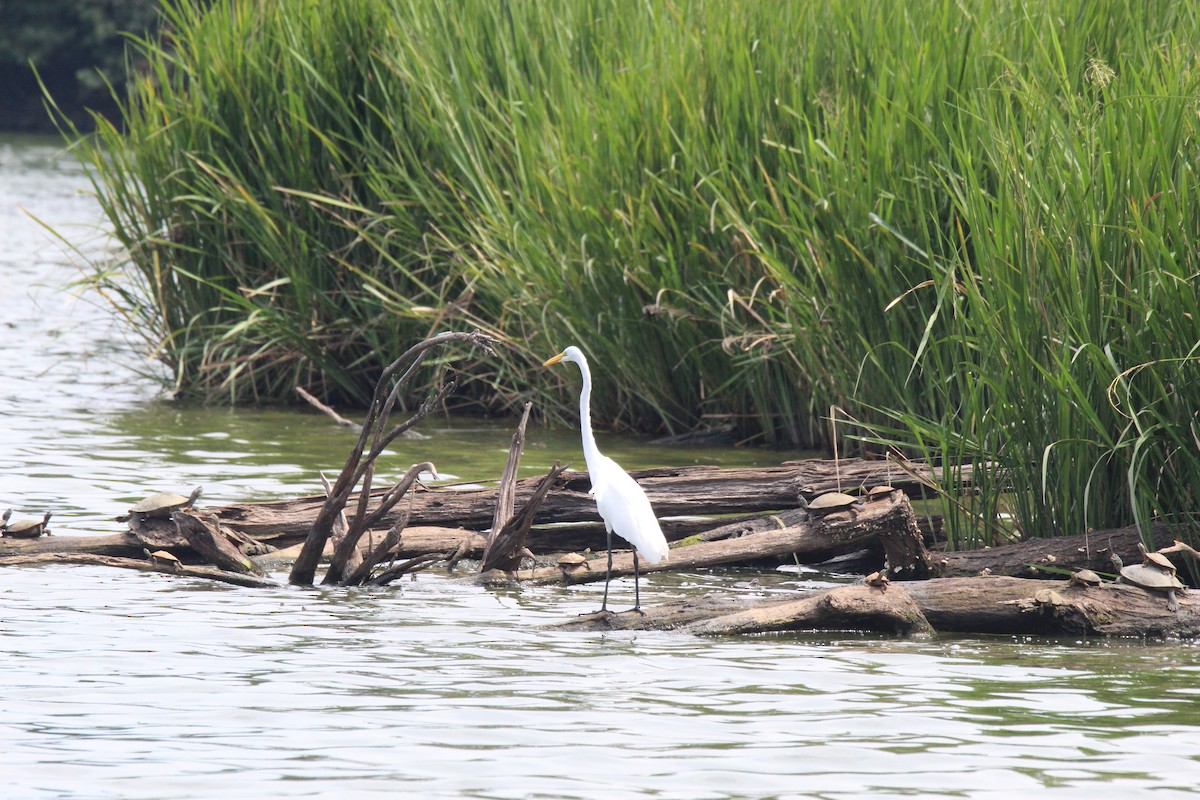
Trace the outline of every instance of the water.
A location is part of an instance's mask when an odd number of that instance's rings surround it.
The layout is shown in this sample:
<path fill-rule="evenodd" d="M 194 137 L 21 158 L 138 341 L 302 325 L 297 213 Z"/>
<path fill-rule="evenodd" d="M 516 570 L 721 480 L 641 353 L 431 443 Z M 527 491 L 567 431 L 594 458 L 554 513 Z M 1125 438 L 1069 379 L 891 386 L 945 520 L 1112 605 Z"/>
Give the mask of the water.
<path fill-rule="evenodd" d="M 554 798 L 635 797 L 683 798 L 920 796 L 1191 797 L 1200 769 L 1200 646 L 1190 642 L 1158 643 L 951 637 L 911 640 L 839 635 L 708 640 L 663 633 L 588 634 L 551 632 L 539 626 L 596 608 L 602 586 L 489 591 L 435 572 L 381 590 L 296 589 L 249 590 L 164 575 L 67 566 L 0 569 L 0 796 L 7 798 L 421 797 Z M 108 533 L 120 528 L 112 518 L 148 490 L 206 485 L 206 503 L 281 497 L 316 491 L 315 470 L 337 468 L 348 445 L 347 434 L 312 414 L 265 410 L 182 409 L 161 401 L 138 343 L 126 341 L 105 311 L 62 290 L 78 259 L 52 243 L 17 205 L 97 251 L 98 215 L 83 174 L 47 140 L 0 140 L 0 505 L 27 515 L 49 507 L 59 534 Z M 385 472 L 431 457 L 442 470 L 474 481 L 499 474 L 512 424 L 434 419 L 421 428 L 433 439 L 396 444 Z M 647 594 L 656 602 L 710 591 L 787 592 L 812 575 L 705 572 L 649 575 Z M 773 453 L 649 450 L 635 441 L 602 441 L 624 463 L 774 463 Z M 535 431 L 525 458 L 526 474 L 536 474 L 558 457 L 580 461 L 575 435 Z M 619 602 L 632 590 L 623 582 L 613 585 Z"/>

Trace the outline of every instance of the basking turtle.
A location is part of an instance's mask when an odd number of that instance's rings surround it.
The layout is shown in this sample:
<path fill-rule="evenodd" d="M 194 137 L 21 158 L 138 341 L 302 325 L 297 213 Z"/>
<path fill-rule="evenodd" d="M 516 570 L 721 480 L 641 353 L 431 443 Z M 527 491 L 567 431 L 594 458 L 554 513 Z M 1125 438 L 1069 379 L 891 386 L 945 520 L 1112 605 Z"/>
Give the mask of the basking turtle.
<path fill-rule="evenodd" d="M 1091 570 L 1086 568 L 1075 571 L 1069 576 L 1069 584 L 1077 586 L 1087 587 L 1100 585 L 1103 581 L 1098 574 Z"/>
<path fill-rule="evenodd" d="M 800 507 L 807 512 L 808 519 L 812 520 L 843 511 L 849 513 L 853 519 L 865 503 L 864 499 L 839 492 L 827 492 L 816 497 L 811 502 L 800 496 Z"/>
<path fill-rule="evenodd" d="M 33 519 L 18 520 L 11 523 L 7 522 L 8 515 L 5 516 L 5 524 L 3 535 L 12 538 L 34 539 L 44 535 L 52 535 L 46 526 L 52 515 L 48 510 L 41 520 Z"/>
<path fill-rule="evenodd" d="M 871 503 L 889 499 L 898 490 L 893 487 L 888 485 L 879 485 L 871 488 L 866 495 L 866 502 Z"/>
<path fill-rule="evenodd" d="M 1150 552 L 1140 540 L 1138 546 L 1139 550 L 1143 557 L 1145 565 L 1154 565 L 1174 573 L 1176 572 L 1176 567 L 1167 556 L 1160 552 Z"/>
<path fill-rule="evenodd" d="M 1178 611 L 1179 606 L 1175 590 L 1182 590 L 1186 588 L 1176 575 L 1174 569 L 1166 569 L 1154 562 L 1149 560 L 1141 564 L 1125 566 L 1119 556 L 1115 552 L 1111 554 L 1110 559 L 1119 572 L 1118 582 L 1126 582 L 1146 590 L 1165 592 L 1168 600 L 1168 609 L 1173 612 Z"/>
<path fill-rule="evenodd" d="M 561 556 L 557 562 L 557 566 L 566 574 L 570 574 L 576 571 L 586 569 L 587 567 L 587 558 L 583 555 L 579 553 L 568 553 Z"/>
<path fill-rule="evenodd" d="M 148 548 L 143 548 L 143 552 L 153 565 L 158 566 L 170 566 L 173 571 L 178 572 L 181 566 L 181 562 L 179 558 L 169 551 L 163 550 L 159 550 L 152 552 Z"/>
<path fill-rule="evenodd" d="M 140 522 L 147 519 L 169 519 L 173 511 L 180 510 L 193 505 L 202 493 L 203 487 L 198 485 L 189 496 L 169 492 L 155 494 L 142 500 L 131 508 L 127 519 L 134 523 Z"/>
<path fill-rule="evenodd" d="M 886 590 L 887 586 L 890 582 L 885 570 L 879 570 L 868 575 L 863 579 L 866 585 Z"/>
<path fill-rule="evenodd" d="M 0 515 L 0 535 L 2 535 L 5 528 L 7 528 L 8 522 L 12 514 L 12 509 L 7 509 L 1 517 Z"/>

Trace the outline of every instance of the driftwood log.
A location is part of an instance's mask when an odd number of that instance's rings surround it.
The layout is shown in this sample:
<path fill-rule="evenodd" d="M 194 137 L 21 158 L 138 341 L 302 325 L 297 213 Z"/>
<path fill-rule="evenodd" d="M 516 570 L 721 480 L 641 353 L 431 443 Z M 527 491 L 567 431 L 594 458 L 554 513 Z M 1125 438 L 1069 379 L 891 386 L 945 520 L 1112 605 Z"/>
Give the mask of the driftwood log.
<path fill-rule="evenodd" d="M 214 567 L 181 565 L 176 567 L 156 563 L 148 558 L 128 558 L 77 552 L 73 553 L 48 552 L 36 554 L 6 556 L 0 559 L 0 566 L 36 566 L 52 564 L 75 564 L 123 568 L 146 572 L 158 572 L 176 576 L 200 578 L 251 588 L 278 588 L 279 582 L 247 574 L 229 572 Z"/>
<path fill-rule="evenodd" d="M 709 466 L 644 470 L 631 473 L 644 488 L 658 516 L 669 540 L 696 532 L 696 521 L 677 522 L 670 517 L 756 514 L 797 508 L 800 493 L 810 496 L 832 490 L 889 484 L 913 497 L 924 496 L 927 481 L 940 479 L 940 469 L 914 464 L 904 466 L 922 478 L 897 477 L 897 468 L 889 462 L 850 459 L 839 462 L 818 460 L 786 463 L 777 467 L 723 469 Z M 493 522 L 498 499 L 497 488 L 417 487 L 405 500 L 410 525 L 456 527 L 484 530 Z M 284 546 L 306 537 L 326 498 L 320 495 L 283 501 L 231 505 L 209 509 L 219 514 L 222 522 L 260 540 Z M 601 547 L 604 536 L 586 472 L 568 471 L 562 475 L 561 487 L 547 496 L 536 518 L 536 524 L 593 522 Z M 533 478 L 516 482 L 515 505 L 525 504 L 533 493 L 539 480 Z M 384 515 L 377 527 L 386 530 L 394 521 L 394 514 Z M 352 495 L 350 505 L 357 504 L 357 495 Z M 372 505 L 381 493 L 372 493 Z"/>
<path fill-rule="evenodd" d="M 741 537 L 696 542 L 672 549 L 668 560 L 655 564 L 639 565 L 642 572 L 700 568 L 771 561 L 778 564 L 784 557 L 807 563 L 825 560 L 831 556 L 860 549 L 869 543 L 882 542 L 895 577 L 909 578 L 929 578 L 932 560 L 925 548 L 911 507 L 901 492 L 895 492 L 891 497 L 868 505 L 854 516 L 844 513 L 785 525 L 781 520 L 774 530 L 757 530 Z M 576 584 L 605 579 L 607 557 L 598 557 L 581 564 L 568 564 L 537 568 L 519 576 L 524 582 Z M 614 552 L 612 575 L 618 577 L 634 574 L 632 551 Z"/>
<path fill-rule="evenodd" d="M 945 578 L 876 587 L 857 585 L 816 592 L 800 592 L 792 599 L 725 599 L 674 602 L 643 609 L 644 613 L 590 614 L 552 626 L 569 630 L 674 630 L 707 635 L 812 630 L 867 630 L 900 633 L 914 633 L 931 630 L 946 632 L 1059 635 L 1084 635 L 1193 638 L 1200 635 L 1200 602 L 1188 595 L 1181 596 L 1178 612 L 1169 611 L 1164 596 L 1125 584 L 1107 583 L 1093 587 L 1075 586 L 1064 580 L 1051 581 L 989 576 L 970 578 Z"/>

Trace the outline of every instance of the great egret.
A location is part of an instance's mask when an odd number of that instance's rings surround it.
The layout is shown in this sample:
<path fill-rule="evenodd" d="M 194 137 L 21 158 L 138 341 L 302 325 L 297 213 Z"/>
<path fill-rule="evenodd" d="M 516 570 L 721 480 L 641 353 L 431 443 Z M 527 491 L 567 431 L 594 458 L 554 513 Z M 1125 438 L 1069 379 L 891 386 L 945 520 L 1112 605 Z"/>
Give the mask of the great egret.
<path fill-rule="evenodd" d="M 561 353 L 545 361 L 543 367 L 560 362 L 577 363 L 582 374 L 583 384 L 580 395 L 580 410 L 582 445 L 597 508 L 605 524 L 608 558 L 604 597 L 601 612 L 607 611 L 607 599 L 612 567 L 612 535 L 614 531 L 634 546 L 635 600 L 634 610 L 640 610 L 638 563 L 639 553 L 649 564 L 656 564 L 668 558 L 669 548 L 644 490 L 614 461 L 601 453 L 596 444 L 590 421 L 591 376 L 587 360 L 577 346 L 569 346 Z"/>

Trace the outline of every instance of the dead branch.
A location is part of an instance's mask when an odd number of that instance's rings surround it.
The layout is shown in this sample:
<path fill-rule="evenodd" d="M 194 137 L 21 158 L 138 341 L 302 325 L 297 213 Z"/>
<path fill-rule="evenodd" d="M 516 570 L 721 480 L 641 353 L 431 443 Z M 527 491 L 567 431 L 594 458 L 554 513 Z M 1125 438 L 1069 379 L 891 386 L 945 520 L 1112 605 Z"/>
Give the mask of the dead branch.
<path fill-rule="evenodd" d="M 480 571 L 485 572 L 492 569 L 498 569 L 508 572 L 516 571 L 522 559 L 527 556 L 532 558 L 533 554 L 526 546 L 526 538 L 530 530 L 533 520 L 547 493 L 566 467 L 556 461 L 550 471 L 543 477 L 532 495 L 516 516 L 512 517 L 494 537 L 490 537 L 481 562 Z"/>
<path fill-rule="evenodd" d="M 343 417 L 332 408 L 323 403 L 300 386 L 295 386 L 296 392 L 307 402 L 319 411 L 331 418 L 337 425 L 350 428 L 356 431 L 362 429 L 359 424 Z"/>
<path fill-rule="evenodd" d="M 383 540 L 368 553 L 358 559 L 360 563 L 349 574 L 341 584 L 351 586 L 360 585 L 369 581 L 373 569 L 379 564 L 390 557 L 394 563 L 397 550 L 402 538 L 402 533 L 407 525 L 408 515 L 402 512 L 396 523 L 389 530 Z"/>
<path fill-rule="evenodd" d="M 214 513 L 207 516 L 214 522 L 211 528 L 196 514 L 183 511 L 173 511 L 171 515 L 171 521 L 192 549 L 208 561 L 223 570 L 232 572 L 258 574 L 258 567 L 245 555 L 222 533 L 218 517 Z"/>
<path fill-rule="evenodd" d="M 480 332 L 466 333 L 446 332 L 416 344 L 394 361 L 384 370 L 377 384 L 360 433 L 332 490 L 313 521 L 300 556 L 293 566 L 289 579 L 294 584 L 311 585 L 325 543 L 329 538 L 334 519 L 344 510 L 354 487 L 362 483 L 363 502 L 356 520 L 356 524 L 365 518 L 365 499 L 370 493 L 370 475 L 376 459 L 395 438 L 418 423 L 454 389 L 453 381 L 446 383 L 430 396 L 409 419 L 389 429 L 388 420 L 401 392 L 431 349 L 458 342 L 465 342 L 489 352 L 492 340 Z M 393 495 L 397 486 L 384 495 Z"/>
<path fill-rule="evenodd" d="M 515 493 L 517 472 L 524 447 L 526 428 L 533 403 L 527 402 L 524 407 L 521 419 L 511 441 L 507 461 L 498 486 L 496 507 L 485 552 L 490 551 L 498 533 L 511 519 L 515 510 Z"/>
<path fill-rule="evenodd" d="M 385 585 L 394 581 L 406 574 L 414 573 L 449 557 L 449 553 L 428 553 L 408 560 L 392 567 L 367 581 L 370 585 Z"/>
<path fill-rule="evenodd" d="M 330 585 L 340 584 L 347 573 L 347 564 L 356 558 L 357 547 L 363 535 L 398 503 L 424 470 L 436 473 L 433 463 L 424 462 L 412 466 L 400 480 L 382 498 L 377 508 L 369 513 L 364 513 L 360 505 L 360 514 L 351 521 L 350 527 L 343 541 L 335 547 L 334 556 L 323 580 L 323 584 Z M 407 522 L 407 515 L 402 514 L 393 524 L 391 531 L 401 531 Z"/>

